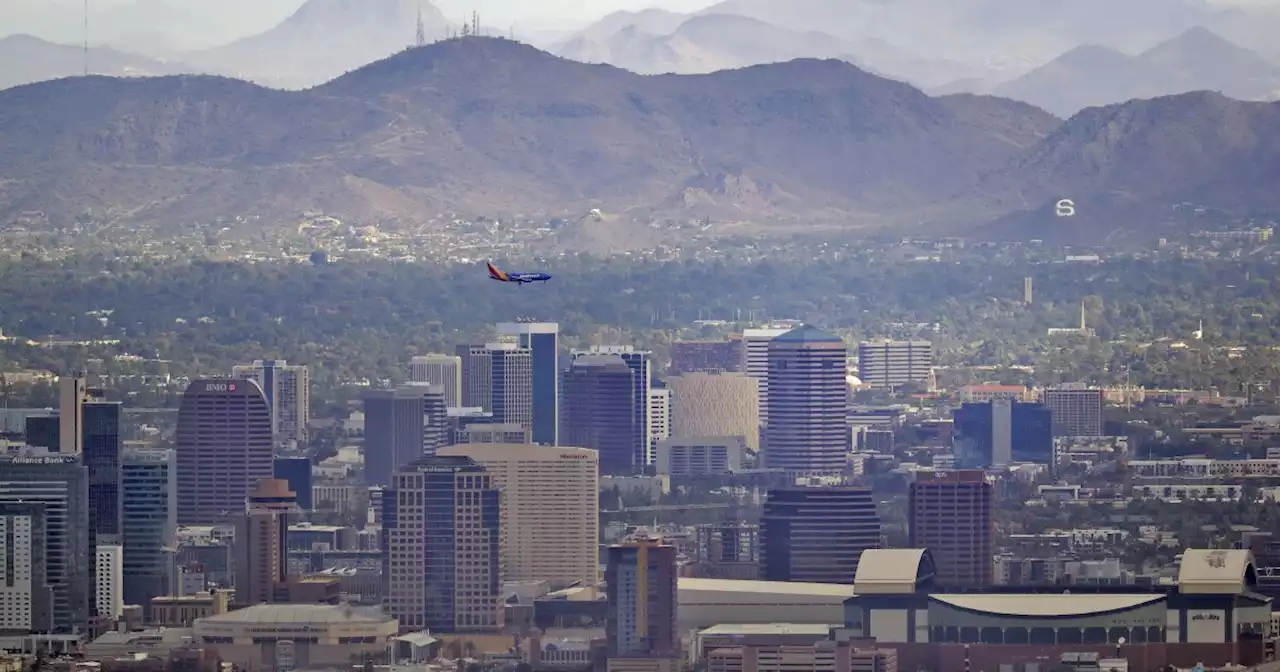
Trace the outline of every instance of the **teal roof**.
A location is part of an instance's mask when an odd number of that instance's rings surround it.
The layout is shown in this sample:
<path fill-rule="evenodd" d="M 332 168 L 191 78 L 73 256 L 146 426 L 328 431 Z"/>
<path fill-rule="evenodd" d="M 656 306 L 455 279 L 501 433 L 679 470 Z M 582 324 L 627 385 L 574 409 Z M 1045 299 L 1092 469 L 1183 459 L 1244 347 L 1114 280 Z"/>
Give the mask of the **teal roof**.
<path fill-rule="evenodd" d="M 773 340 L 781 342 L 800 342 L 807 343 L 830 342 L 843 342 L 841 338 L 831 334 L 811 325 L 803 324 L 777 337 Z"/>

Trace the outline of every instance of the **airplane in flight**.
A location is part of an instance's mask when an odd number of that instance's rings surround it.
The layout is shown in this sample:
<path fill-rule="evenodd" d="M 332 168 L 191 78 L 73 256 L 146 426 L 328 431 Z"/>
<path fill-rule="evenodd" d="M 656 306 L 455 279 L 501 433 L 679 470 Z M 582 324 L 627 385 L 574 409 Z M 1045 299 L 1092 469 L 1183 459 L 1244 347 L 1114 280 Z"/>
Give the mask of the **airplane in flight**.
<path fill-rule="evenodd" d="M 517 283 L 519 285 L 536 282 L 545 282 L 551 279 L 551 275 L 544 273 L 518 272 L 505 272 L 498 269 L 491 261 L 487 263 L 490 278 L 497 281 Z"/>

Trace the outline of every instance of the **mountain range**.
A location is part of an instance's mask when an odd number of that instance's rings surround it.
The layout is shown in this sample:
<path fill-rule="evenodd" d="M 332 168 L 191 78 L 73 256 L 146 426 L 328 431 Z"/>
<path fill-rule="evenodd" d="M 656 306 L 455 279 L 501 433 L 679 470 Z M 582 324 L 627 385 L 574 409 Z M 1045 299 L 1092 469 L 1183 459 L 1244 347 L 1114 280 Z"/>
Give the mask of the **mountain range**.
<path fill-rule="evenodd" d="M 1203 27 L 1197 27 L 1137 55 L 1130 55 L 1099 45 L 1080 46 L 1015 80 L 995 87 L 991 93 L 1032 103 L 1058 115 L 1067 116 L 1085 108 L 1138 98 L 1150 98 L 1173 92 L 1204 90 L 1218 91 L 1230 97 L 1245 100 L 1270 100 L 1280 96 L 1280 66 L 1251 51 L 1235 45 Z"/>
<path fill-rule="evenodd" d="M 191 72 L 189 66 L 124 53 L 108 47 L 92 47 L 86 52 L 83 47 L 56 44 L 28 35 L 11 35 L 0 39 L 0 73 L 0 89 L 27 83 L 83 75 L 87 62 L 95 73 L 113 76 L 151 76 Z"/>
<path fill-rule="evenodd" d="M 837 60 L 801 60 L 701 75 L 640 76 L 611 66 L 575 63 L 510 40 L 472 37 L 404 51 L 308 91 L 282 91 L 215 76 L 177 76 L 145 79 L 71 78 L 0 91 L 0 222 L 22 211 L 43 210 L 53 223 L 67 222 L 86 209 L 121 219 L 182 222 L 220 215 L 259 214 L 267 221 L 291 223 L 305 210 L 320 210 L 358 221 L 413 220 L 451 212 L 488 215 L 580 213 L 588 208 L 645 216 L 657 213 L 739 220 L 787 219 L 964 230 L 1004 218 L 1031 217 L 1019 235 L 1039 236 L 1043 210 L 1060 198 L 1075 198 L 1082 208 L 1077 227 L 1106 226 L 1109 213 L 1162 213 L 1181 200 L 1266 211 L 1280 205 L 1274 185 L 1280 153 L 1280 106 L 1199 93 L 1090 109 L 1065 122 L 1028 104 L 976 94 L 935 97 Z"/>
<path fill-rule="evenodd" d="M 588 27 L 555 50 L 562 57 L 589 63 L 607 63 L 642 74 L 703 74 L 721 70 L 807 58 L 846 60 L 881 75 L 904 80 L 926 88 L 982 73 L 979 69 L 940 59 L 926 59 L 915 56 L 878 39 L 868 39 L 853 43 L 820 31 L 788 29 L 743 15 L 703 13 L 690 16 L 659 10 L 647 10 L 643 12 L 617 12 Z"/>
<path fill-rule="evenodd" d="M 1268 98 L 1271 75 L 1239 76 L 1232 70 L 1243 61 L 1280 57 L 1273 35 L 1280 29 L 1280 10 L 1257 7 L 1227 7 L 1204 0 L 973 0 L 962 3 L 937 0 L 801 0 L 781 5 L 774 0 L 725 0 L 699 12 L 684 14 L 655 9 L 614 13 L 567 38 L 545 31 L 515 31 L 521 38 L 567 58 L 590 63 L 607 63 L 644 74 L 693 74 L 803 58 L 838 58 L 873 73 L 907 82 L 933 93 L 995 93 L 1043 105 L 1066 116 L 1086 106 L 1209 88 L 1245 99 Z M 93 42 L 115 52 L 91 60 L 91 71 L 103 74 L 189 72 L 227 75 L 278 88 L 313 87 L 415 43 L 415 25 L 420 11 L 427 41 L 439 40 L 458 31 L 430 0 L 228 0 L 218 3 L 186 3 L 179 0 L 101 0 L 91 13 Z M 64 56 L 48 55 L 50 45 L 28 44 L 24 51 L 13 47 L 0 64 L 0 84 L 11 85 L 82 71 L 83 64 L 68 70 L 66 55 L 75 47 L 60 47 Z M 0 19 L 13 18 L 11 25 L 42 25 L 58 35 L 80 34 L 78 4 L 69 0 L 11 0 L 0 4 Z M 1156 75 L 1148 75 L 1151 46 L 1202 25 L 1221 37 L 1214 46 L 1183 39 L 1181 63 L 1156 63 Z M 272 21 L 272 27 L 233 39 L 225 38 Z M 126 57 L 146 66 L 113 67 L 111 62 Z M 1258 52 L 1246 56 L 1230 42 Z M 53 42 L 80 43 L 79 39 L 60 37 Z M 1121 55 L 1138 53 L 1120 67 Z M 1096 73 L 1092 61 L 1106 65 Z"/>

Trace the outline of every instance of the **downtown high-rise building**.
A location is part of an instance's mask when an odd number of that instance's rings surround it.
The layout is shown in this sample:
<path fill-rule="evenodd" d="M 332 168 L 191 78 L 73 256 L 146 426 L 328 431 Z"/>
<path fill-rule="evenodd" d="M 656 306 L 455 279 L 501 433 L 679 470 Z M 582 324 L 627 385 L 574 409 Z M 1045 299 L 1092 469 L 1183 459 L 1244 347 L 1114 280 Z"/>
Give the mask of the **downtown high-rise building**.
<path fill-rule="evenodd" d="M 33 428 L 40 428 L 29 442 L 59 454 L 78 456 L 86 469 L 88 478 L 88 525 L 90 558 L 96 558 L 98 543 L 120 545 L 122 530 L 122 498 L 120 464 L 122 443 L 120 434 L 121 406 L 118 402 L 106 402 L 101 389 L 89 387 L 87 379 L 82 376 L 62 376 L 59 380 L 59 408 L 57 416 L 34 422 L 35 418 L 28 418 L 27 429 L 30 435 Z M 96 589 L 90 593 L 90 611 L 97 614 L 96 598 L 101 592 Z M 92 576 L 96 583 L 97 573 Z"/>
<path fill-rule="evenodd" d="M 981 470 L 959 470 L 947 472 L 917 472 L 909 490 L 908 521 L 911 548 L 928 548 L 932 554 L 935 565 L 935 579 L 939 585 L 947 587 L 985 587 L 993 583 L 995 495 L 993 484 L 987 481 L 985 472 Z"/>
<path fill-rule="evenodd" d="M 257 360 L 251 364 L 235 366 L 232 371 L 232 378 L 254 380 L 263 391 L 271 412 L 273 430 L 277 441 L 285 445 L 305 446 L 307 442 L 307 425 L 309 418 L 310 389 L 309 370 L 305 365 L 290 365 L 284 360 Z"/>
<path fill-rule="evenodd" d="M 655 381 L 655 385 L 647 390 L 647 396 L 648 410 L 647 414 L 648 432 L 648 445 L 647 464 L 655 464 L 658 444 L 671 436 L 671 390 L 661 383 Z"/>
<path fill-rule="evenodd" d="M 533 352 L 513 340 L 478 345 L 459 346 L 461 365 L 460 373 L 462 405 L 466 408 L 478 408 L 491 414 L 487 422 L 494 424 L 514 424 L 529 427 L 532 433 L 534 407 Z"/>
<path fill-rule="evenodd" d="M 6 560 L 0 567 L 0 635 L 23 635 L 54 631 L 52 607 L 55 595 L 46 575 L 46 555 L 48 551 L 46 510 L 44 504 L 0 501 L 0 556 Z"/>
<path fill-rule="evenodd" d="M 667 378 L 667 384 L 671 393 L 671 435 L 676 438 L 724 436 L 741 436 L 749 448 L 754 451 L 760 448 L 760 407 L 759 396 L 760 380 L 742 373 L 717 373 L 695 372 Z"/>
<path fill-rule="evenodd" d="M 1101 389 L 1090 388 L 1083 383 L 1057 385 L 1043 390 L 1041 397 L 1044 406 L 1050 411 L 1052 418 L 1052 432 L 1054 437 L 1098 437 L 1104 435 L 1103 405 L 1103 393 Z"/>
<path fill-rule="evenodd" d="M 631 475 L 643 469 L 648 450 L 644 444 L 645 428 L 636 424 L 636 391 L 633 368 L 621 357 L 615 354 L 588 354 L 575 357 L 564 376 L 563 426 L 559 435 L 563 443 L 592 449 L 599 453 L 600 473 L 610 475 Z"/>
<path fill-rule="evenodd" d="M 100 538 L 94 549 L 94 614 L 109 623 L 114 623 L 122 617 L 124 608 L 123 593 L 124 570 L 123 565 L 123 545 L 116 541 L 105 541 Z"/>
<path fill-rule="evenodd" d="M 89 480 L 89 504 L 91 543 L 96 544 L 99 539 L 118 543 L 122 534 L 122 486 L 121 465 L 122 453 L 121 425 L 122 409 L 120 403 L 103 401 L 96 399 L 80 404 L 82 437 L 81 446 Z"/>
<path fill-rule="evenodd" d="M 273 478 L 284 480 L 288 483 L 289 487 L 297 496 L 297 506 L 304 511 L 310 511 L 314 508 L 312 461 L 306 454 L 276 455 L 273 461 Z"/>
<path fill-rule="evenodd" d="M 490 402 L 487 407 L 494 423 L 527 426 L 532 430 L 534 409 L 533 364 L 532 351 L 512 343 L 493 343 L 486 346 L 489 361 L 490 385 Z"/>
<path fill-rule="evenodd" d="M 234 550 L 235 601 L 244 606 L 288 601 L 288 531 L 290 515 L 297 512 L 297 497 L 284 480 L 270 478 L 259 481 L 235 522 Z"/>
<path fill-rule="evenodd" d="M 57 452 L 65 454 L 78 454 L 82 452 L 83 432 L 83 405 L 90 400 L 87 379 L 81 375 L 61 376 L 59 380 L 59 428 L 57 446 Z"/>
<path fill-rule="evenodd" d="M 125 451 L 121 461 L 123 529 L 123 599 L 126 604 L 149 607 L 151 598 L 175 594 L 175 549 L 177 525 L 177 505 L 176 452 L 168 449 L 135 449 Z"/>
<path fill-rule="evenodd" d="M 437 455 L 467 457 L 482 465 L 493 480 L 492 485 L 502 491 L 502 552 L 504 581 L 546 581 L 556 588 L 575 583 L 593 586 L 598 580 L 599 465 L 596 451 L 588 449 L 534 445 L 480 443 L 443 447 Z"/>
<path fill-rule="evenodd" d="M 858 347 L 858 376 L 862 383 L 878 388 L 895 388 L 909 383 L 927 386 L 932 377 L 933 357 L 933 346 L 929 341 L 910 341 L 876 340 L 861 342 Z"/>
<path fill-rule="evenodd" d="M 680 655 L 680 636 L 678 631 L 677 556 L 675 547 L 653 538 L 626 542 L 609 547 L 606 569 L 606 589 L 608 600 L 606 631 L 609 658 L 674 658 Z"/>
<path fill-rule="evenodd" d="M 745 372 L 747 360 L 746 351 L 746 342 L 742 335 L 734 335 L 728 339 L 716 341 L 708 340 L 686 341 L 675 341 L 670 344 L 670 365 L 668 369 L 668 375 L 680 375 L 698 372 Z"/>
<path fill-rule="evenodd" d="M 443 390 L 438 386 L 422 384 L 405 384 L 393 390 L 375 390 L 366 392 L 363 396 L 365 441 L 363 447 L 366 482 L 370 485 L 389 485 L 398 469 L 423 457 L 432 455 L 447 442 L 449 428 Z"/>
<path fill-rule="evenodd" d="M 515 337 L 518 346 L 530 351 L 532 359 L 532 386 L 533 408 L 532 433 L 534 442 L 546 445 L 558 445 L 558 434 L 560 427 L 560 405 L 559 324 L 528 321 L 497 324 L 497 334 Z"/>
<path fill-rule="evenodd" d="M 768 401 L 769 343 L 775 338 L 791 331 L 793 326 L 770 325 L 765 327 L 745 329 L 743 333 L 745 364 L 744 368 L 747 375 L 752 377 L 759 381 L 759 388 L 760 422 L 762 427 L 767 422 L 768 414 Z"/>
<path fill-rule="evenodd" d="M 450 408 L 463 407 L 462 388 L 463 363 L 459 355 L 433 354 L 412 357 L 409 366 L 409 378 L 410 382 L 437 385 L 443 389 L 446 406 Z"/>
<path fill-rule="evenodd" d="M 193 381 L 184 393 L 178 416 L 176 444 L 178 502 L 178 522 L 184 526 L 228 522 L 243 509 L 245 501 L 258 481 L 273 476 L 274 443 L 271 408 L 262 389 L 255 380 L 235 379 L 204 379 Z"/>
<path fill-rule="evenodd" d="M 501 491 L 495 486 L 493 476 L 480 464 L 465 456 L 436 456 L 423 458 L 396 471 L 392 488 L 382 494 L 385 609 L 398 619 L 402 630 L 410 632 L 428 629 L 434 633 L 461 633 L 500 632 L 504 623 L 501 545 Z"/>
<path fill-rule="evenodd" d="M 957 467 L 971 469 L 1005 466 L 1019 462 L 1050 464 L 1053 453 L 1053 413 L 1041 403 L 1022 403 L 1009 398 L 998 398 L 984 403 L 966 403 L 953 411 L 953 451 Z"/>
<path fill-rule="evenodd" d="M 815 474 L 843 473 L 848 467 L 847 447 L 850 436 L 847 419 L 848 389 L 846 378 L 847 349 L 841 338 L 805 324 L 773 338 L 768 342 L 767 408 L 763 445 L 766 467 L 794 473 Z"/>
<path fill-rule="evenodd" d="M 881 527 L 875 501 L 869 488 L 848 486 L 826 486 L 822 487 L 793 487 L 770 490 L 765 501 L 760 525 L 761 579 L 772 581 L 807 582 L 852 585 L 863 550 L 880 547 Z"/>
<path fill-rule="evenodd" d="M 25 546 L 36 541 L 18 543 L 16 538 L 12 547 L 4 540 L 6 558 L 10 552 L 26 558 L 25 563 L 39 562 L 43 570 L 43 580 L 52 597 L 19 616 L 37 618 L 36 626 L 40 632 L 70 633 L 85 630 L 89 625 L 93 601 L 94 567 L 88 522 L 88 474 L 81 455 L 48 454 L 44 455 L 0 455 L 0 506 L 27 505 L 8 509 L 12 529 L 42 527 L 44 549 Z M 32 585 L 33 599 L 45 595 L 40 585 Z M 29 568 L 22 572 L 38 581 L 36 573 Z M 36 613 L 47 606 L 47 618 Z M 7 601 L 21 598 L 3 597 Z M 22 520 L 11 520 L 15 515 Z"/>
<path fill-rule="evenodd" d="M 456 346 L 455 352 L 460 362 L 460 370 L 459 374 L 461 395 L 459 406 L 463 408 L 477 408 L 487 411 L 491 409 L 492 386 L 491 358 L 484 344 L 461 344 Z"/>
<path fill-rule="evenodd" d="M 652 428 L 649 417 L 650 403 L 652 352 L 637 350 L 632 346 L 615 346 L 594 346 L 587 350 L 574 351 L 571 355 L 573 361 L 583 356 L 602 356 L 615 355 L 621 358 L 632 371 L 634 424 L 639 430 L 635 439 L 636 465 L 643 466 L 652 463 L 656 443 L 652 438 Z"/>

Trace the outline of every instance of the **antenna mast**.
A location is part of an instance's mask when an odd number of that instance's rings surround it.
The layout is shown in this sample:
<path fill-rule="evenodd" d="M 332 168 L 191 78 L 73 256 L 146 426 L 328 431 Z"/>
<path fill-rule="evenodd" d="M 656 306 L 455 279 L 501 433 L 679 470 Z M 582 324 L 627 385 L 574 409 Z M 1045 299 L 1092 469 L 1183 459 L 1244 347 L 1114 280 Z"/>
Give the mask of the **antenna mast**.
<path fill-rule="evenodd" d="M 83 60 L 84 76 L 88 77 L 89 71 L 89 47 L 88 43 L 89 37 L 89 4 L 88 0 L 84 0 L 84 25 Z"/>
<path fill-rule="evenodd" d="M 423 19 L 421 6 L 419 6 L 417 11 L 416 30 L 416 36 L 415 45 L 418 47 L 423 47 L 426 43 L 426 38 L 425 27 Z"/>

